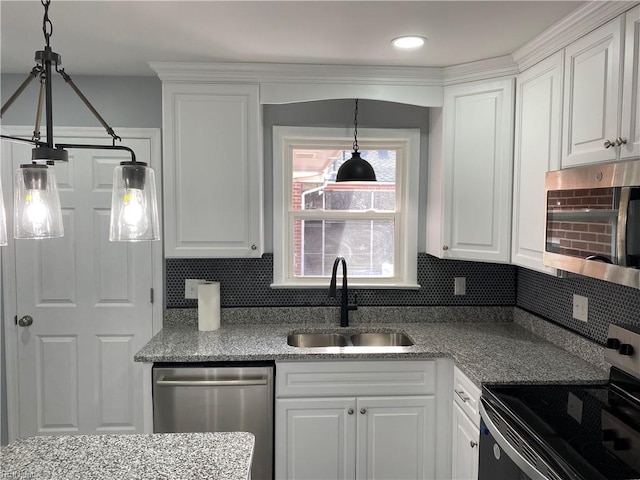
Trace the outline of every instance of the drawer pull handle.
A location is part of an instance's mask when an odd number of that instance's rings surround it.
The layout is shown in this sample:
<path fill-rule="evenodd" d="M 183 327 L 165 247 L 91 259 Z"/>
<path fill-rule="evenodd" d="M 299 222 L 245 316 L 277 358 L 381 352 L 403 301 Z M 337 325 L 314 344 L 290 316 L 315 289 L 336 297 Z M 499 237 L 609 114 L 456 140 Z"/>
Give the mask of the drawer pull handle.
<path fill-rule="evenodd" d="M 460 390 L 454 389 L 455 392 L 459 397 L 462 401 L 466 403 L 469 399 L 469 398 L 465 393 L 464 391 Z"/>

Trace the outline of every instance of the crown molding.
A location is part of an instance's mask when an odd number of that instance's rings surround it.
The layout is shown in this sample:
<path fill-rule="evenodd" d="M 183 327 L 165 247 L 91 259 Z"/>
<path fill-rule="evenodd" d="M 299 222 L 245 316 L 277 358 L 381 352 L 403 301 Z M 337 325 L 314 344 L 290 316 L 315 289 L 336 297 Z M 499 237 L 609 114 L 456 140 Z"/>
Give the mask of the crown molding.
<path fill-rule="evenodd" d="M 503 56 L 472 62 L 446 67 L 443 70 L 443 85 L 447 86 L 450 85 L 513 75 L 517 75 L 519 72 L 517 64 L 513 60 L 510 54 Z"/>
<path fill-rule="evenodd" d="M 581 37 L 620 15 L 631 8 L 640 3 L 636 1 L 610 1 L 606 2 L 594 1 L 589 1 L 568 15 L 536 37 L 512 53 L 512 57 L 519 69 L 523 71 L 556 52 L 564 48 Z"/>
<path fill-rule="evenodd" d="M 252 63 L 200 63 L 178 62 L 149 62 L 149 66 L 155 71 L 163 82 L 234 82 L 257 83 L 335 84 L 352 84 L 442 87 L 442 69 L 438 67 L 400 67 L 300 64 Z"/>

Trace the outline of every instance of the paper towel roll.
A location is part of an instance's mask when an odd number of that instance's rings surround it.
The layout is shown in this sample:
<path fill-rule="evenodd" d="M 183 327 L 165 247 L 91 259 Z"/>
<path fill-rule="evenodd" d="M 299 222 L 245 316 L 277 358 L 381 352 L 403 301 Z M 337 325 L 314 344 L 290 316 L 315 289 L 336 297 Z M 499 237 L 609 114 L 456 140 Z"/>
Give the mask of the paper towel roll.
<path fill-rule="evenodd" d="M 219 329 L 220 325 L 220 282 L 207 282 L 198 284 L 198 329 L 201 331 L 210 331 Z"/>

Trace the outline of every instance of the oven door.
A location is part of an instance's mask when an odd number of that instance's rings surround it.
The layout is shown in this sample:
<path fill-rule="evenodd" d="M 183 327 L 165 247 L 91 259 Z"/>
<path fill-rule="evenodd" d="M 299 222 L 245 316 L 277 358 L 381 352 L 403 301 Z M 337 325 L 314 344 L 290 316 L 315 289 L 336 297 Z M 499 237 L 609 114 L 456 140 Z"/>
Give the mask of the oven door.
<path fill-rule="evenodd" d="M 481 430 L 479 445 L 479 471 L 478 480 L 560 480 L 566 478 L 575 478 L 560 476 L 539 453 L 533 448 L 531 444 L 520 435 L 491 404 L 481 397 L 480 407 L 481 419 Z"/>

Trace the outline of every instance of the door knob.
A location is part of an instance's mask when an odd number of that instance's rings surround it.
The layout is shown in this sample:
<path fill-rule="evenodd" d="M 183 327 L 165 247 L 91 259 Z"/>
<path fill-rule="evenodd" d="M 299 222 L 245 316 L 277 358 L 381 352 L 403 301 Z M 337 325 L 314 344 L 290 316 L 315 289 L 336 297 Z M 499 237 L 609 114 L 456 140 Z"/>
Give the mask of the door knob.
<path fill-rule="evenodd" d="M 22 327 L 26 327 L 32 325 L 33 321 L 33 319 L 31 316 L 27 315 L 25 315 L 18 320 L 18 325 Z"/>
<path fill-rule="evenodd" d="M 615 145 L 618 146 L 619 146 L 623 145 L 627 143 L 627 141 L 626 139 L 621 137 L 617 137 L 615 141 Z"/>
<path fill-rule="evenodd" d="M 366 408 L 361 408 L 360 411 L 361 414 L 366 414 L 366 410 L 367 412 Z"/>
<path fill-rule="evenodd" d="M 348 414 L 351 415 L 354 413 L 354 409 L 350 408 L 347 411 Z"/>
<path fill-rule="evenodd" d="M 470 446 L 471 448 L 475 448 L 478 444 L 478 442 L 471 440 L 470 442 Z"/>
<path fill-rule="evenodd" d="M 615 146 L 615 140 L 612 141 L 607 139 L 604 142 L 604 147 L 608 149 L 609 148 Z"/>

